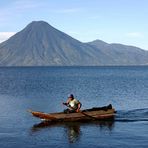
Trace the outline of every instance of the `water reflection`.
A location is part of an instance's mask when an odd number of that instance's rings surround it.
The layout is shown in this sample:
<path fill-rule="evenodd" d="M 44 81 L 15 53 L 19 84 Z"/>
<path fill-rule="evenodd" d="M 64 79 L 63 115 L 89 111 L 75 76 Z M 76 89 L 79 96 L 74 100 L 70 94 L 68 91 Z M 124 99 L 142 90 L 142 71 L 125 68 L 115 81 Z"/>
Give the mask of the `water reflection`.
<path fill-rule="evenodd" d="M 82 127 L 87 126 L 85 127 L 91 126 L 91 127 L 95 126 L 96 127 L 101 131 L 112 131 L 112 130 L 114 127 L 114 121 L 94 121 L 92 122 L 70 122 L 56 123 L 42 122 L 38 124 L 33 125 L 32 129 L 31 127 L 31 132 L 33 132 L 33 133 L 41 130 L 47 128 L 61 127 L 64 128 L 64 135 L 66 135 L 69 142 L 70 143 L 74 143 L 78 141 L 79 141 L 80 138 L 84 131 L 81 130 Z"/>
<path fill-rule="evenodd" d="M 81 134 L 80 125 L 81 124 L 68 124 L 70 125 L 66 125 L 65 130 L 66 134 L 68 137 L 68 141 L 71 143 L 73 143 L 79 140 Z"/>

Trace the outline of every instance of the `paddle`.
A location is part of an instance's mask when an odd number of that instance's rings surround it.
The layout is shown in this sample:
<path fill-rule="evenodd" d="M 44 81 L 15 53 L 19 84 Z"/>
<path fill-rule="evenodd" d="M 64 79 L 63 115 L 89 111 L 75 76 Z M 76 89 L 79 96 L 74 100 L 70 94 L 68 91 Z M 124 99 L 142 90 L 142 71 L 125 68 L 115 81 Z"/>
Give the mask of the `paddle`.
<path fill-rule="evenodd" d="M 89 115 L 80 110 L 78 110 L 78 113 L 80 113 L 86 116 L 95 120 L 97 120 L 97 118 Z M 70 106 L 66 103 L 64 103 L 62 104 L 73 110 L 76 110 L 74 108 Z"/>

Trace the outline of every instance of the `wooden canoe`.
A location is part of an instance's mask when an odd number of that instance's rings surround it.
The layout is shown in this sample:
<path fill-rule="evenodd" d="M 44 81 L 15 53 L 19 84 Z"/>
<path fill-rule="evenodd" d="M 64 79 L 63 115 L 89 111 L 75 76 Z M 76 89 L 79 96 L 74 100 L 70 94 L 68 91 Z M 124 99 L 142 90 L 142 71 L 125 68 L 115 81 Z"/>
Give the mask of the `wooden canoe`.
<path fill-rule="evenodd" d="M 64 121 L 62 122 L 73 121 L 81 121 L 98 120 L 104 120 L 113 119 L 115 114 L 115 109 L 113 108 L 112 107 L 111 103 L 110 105 L 102 107 L 96 107 L 89 109 L 83 110 L 77 113 L 66 113 L 62 112 L 54 113 L 47 113 L 36 111 L 28 110 L 33 116 L 41 119 L 42 120 L 53 122 L 60 122 Z"/>

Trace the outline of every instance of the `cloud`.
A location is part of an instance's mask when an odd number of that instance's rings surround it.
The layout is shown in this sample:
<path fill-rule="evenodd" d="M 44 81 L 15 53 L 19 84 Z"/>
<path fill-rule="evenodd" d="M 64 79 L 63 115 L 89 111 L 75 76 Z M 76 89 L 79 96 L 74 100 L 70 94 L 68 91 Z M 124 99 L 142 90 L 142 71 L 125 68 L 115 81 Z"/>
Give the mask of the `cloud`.
<path fill-rule="evenodd" d="M 27 9 L 40 8 L 45 5 L 43 4 L 45 3 L 33 0 L 32 1 L 28 0 L 22 1 L 18 0 L 14 2 L 14 8 L 18 10 L 24 10 L 25 9 L 26 10 Z"/>
<path fill-rule="evenodd" d="M 0 6 L 0 23 L 3 23 L 8 21 L 8 22 L 13 19 L 15 18 L 22 17 L 22 15 L 26 13 L 26 12 L 30 13 L 29 12 L 38 10 L 44 6 L 46 5 L 42 2 L 38 2 L 40 1 L 36 2 L 35 0 L 30 1 L 30 0 L 21 1 L 19 0 L 15 0 L 11 2 L 6 5 L 2 6 L 4 5 Z"/>
<path fill-rule="evenodd" d="M 6 40 L 15 34 L 15 32 L 0 32 L 0 43 Z"/>
<path fill-rule="evenodd" d="M 101 16 L 95 15 L 93 16 L 89 16 L 88 19 L 97 20 L 101 18 Z"/>
<path fill-rule="evenodd" d="M 55 10 L 56 13 L 76 13 L 84 10 L 81 8 L 66 8 L 64 9 Z"/>
<path fill-rule="evenodd" d="M 133 38 L 142 38 L 144 35 L 140 32 L 131 32 L 124 34 L 128 37 Z"/>

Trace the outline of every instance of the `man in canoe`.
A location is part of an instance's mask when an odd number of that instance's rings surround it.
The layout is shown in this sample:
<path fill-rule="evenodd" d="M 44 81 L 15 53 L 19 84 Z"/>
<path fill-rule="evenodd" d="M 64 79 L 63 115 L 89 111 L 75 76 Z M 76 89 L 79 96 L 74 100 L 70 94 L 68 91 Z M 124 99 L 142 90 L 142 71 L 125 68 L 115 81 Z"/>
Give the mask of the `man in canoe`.
<path fill-rule="evenodd" d="M 82 105 L 80 101 L 79 103 L 79 100 L 75 99 L 73 94 L 69 94 L 71 95 L 68 95 L 68 98 L 66 103 L 62 103 L 68 107 L 69 108 L 63 111 L 66 113 L 68 113 L 79 112 Z"/>

